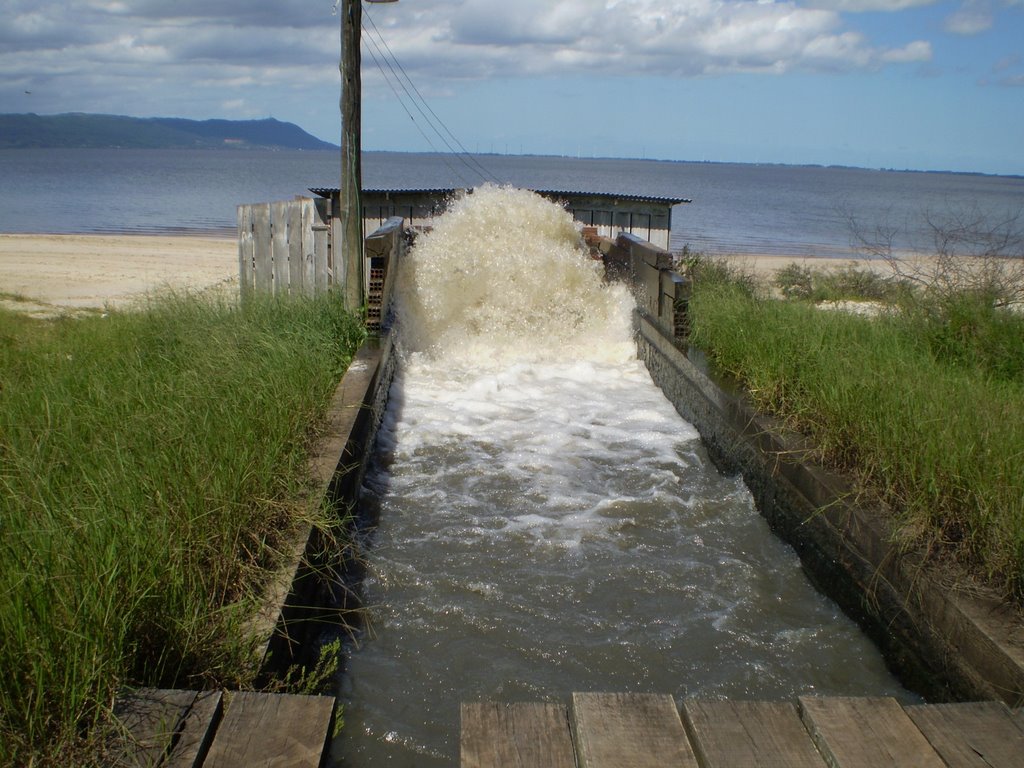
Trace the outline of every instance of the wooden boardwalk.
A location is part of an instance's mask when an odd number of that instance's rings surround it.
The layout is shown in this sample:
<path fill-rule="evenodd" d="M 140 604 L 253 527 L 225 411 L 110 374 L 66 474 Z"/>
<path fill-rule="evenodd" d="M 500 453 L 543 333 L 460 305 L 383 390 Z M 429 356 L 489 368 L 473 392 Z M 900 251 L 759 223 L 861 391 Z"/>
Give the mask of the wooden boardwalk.
<path fill-rule="evenodd" d="M 135 692 L 118 703 L 117 714 L 120 727 L 113 739 L 107 764 L 112 768 L 315 768 L 324 764 L 333 728 L 335 697 L 236 692 L 232 693 L 145 689 Z"/>
<path fill-rule="evenodd" d="M 800 697 L 798 703 L 687 699 L 679 710 L 670 695 L 576 693 L 569 708 L 555 703 L 463 703 L 460 768 L 826 768 L 1024 768 L 1024 711 L 1013 712 L 997 702 L 902 706 L 893 698 Z"/>

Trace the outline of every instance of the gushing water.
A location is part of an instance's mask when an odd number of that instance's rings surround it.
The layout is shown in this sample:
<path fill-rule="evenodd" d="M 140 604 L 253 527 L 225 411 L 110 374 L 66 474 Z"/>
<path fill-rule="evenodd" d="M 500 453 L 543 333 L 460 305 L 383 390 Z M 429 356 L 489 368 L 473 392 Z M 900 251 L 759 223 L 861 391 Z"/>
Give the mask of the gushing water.
<path fill-rule="evenodd" d="M 369 628 L 354 646 L 342 683 L 346 725 L 333 750 L 340 765 L 361 767 L 456 765 L 460 701 L 567 699 L 572 691 L 605 690 L 774 699 L 805 693 L 905 695 L 861 632 L 806 582 L 794 553 L 771 534 L 741 480 L 722 476 L 710 465 L 695 430 L 678 416 L 634 356 L 628 292 L 603 283 L 599 267 L 579 246 L 579 236 L 568 213 L 528 192 L 487 186 L 455 204 L 432 233 L 420 237 L 400 280 L 399 336 L 404 355 L 380 437 L 376 464 L 366 483 L 365 503 L 379 510 L 379 525 L 367 536 Z"/>

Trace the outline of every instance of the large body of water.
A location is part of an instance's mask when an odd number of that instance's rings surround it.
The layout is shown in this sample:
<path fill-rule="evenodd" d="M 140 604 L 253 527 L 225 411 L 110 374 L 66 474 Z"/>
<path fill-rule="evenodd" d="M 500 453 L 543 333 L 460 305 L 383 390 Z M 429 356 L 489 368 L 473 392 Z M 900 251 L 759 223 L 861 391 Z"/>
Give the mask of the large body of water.
<path fill-rule="evenodd" d="M 693 199 L 692 204 L 680 206 L 674 212 L 672 249 L 689 246 L 711 253 L 767 253 L 842 257 L 850 254 L 849 214 L 873 228 L 877 224 L 916 228 L 926 212 L 935 215 L 975 207 L 999 217 L 1024 208 L 1023 178 L 810 167 L 543 157 L 487 156 L 477 159 L 487 172 L 474 175 L 472 167 L 449 156 L 430 154 L 367 153 L 364 163 L 365 188 L 443 188 L 477 186 L 487 179 L 534 189 L 604 192 Z M 334 152 L 99 150 L 1 150 L 0 155 L 0 232 L 161 232 L 194 231 L 231 233 L 238 204 L 288 199 L 313 187 L 339 185 L 339 156 Z M 908 247 L 928 247 L 917 238 Z"/>
<path fill-rule="evenodd" d="M 685 696 L 790 699 L 800 694 L 887 695 L 911 698 L 888 672 L 878 652 L 855 624 L 810 585 L 793 550 L 772 535 L 741 479 L 721 475 L 710 462 L 695 429 L 680 418 L 635 356 L 631 324 L 632 300 L 624 286 L 603 285 L 597 264 L 573 247 L 574 230 L 565 212 L 527 193 L 488 189 L 465 200 L 428 235 L 421 237 L 399 276 L 398 335 L 402 358 L 363 500 L 378 521 L 365 538 L 367 630 L 353 642 L 341 681 L 346 724 L 332 751 L 337 764 L 352 768 L 457 766 L 460 701 L 566 701 L 574 691 L 657 692 Z"/>

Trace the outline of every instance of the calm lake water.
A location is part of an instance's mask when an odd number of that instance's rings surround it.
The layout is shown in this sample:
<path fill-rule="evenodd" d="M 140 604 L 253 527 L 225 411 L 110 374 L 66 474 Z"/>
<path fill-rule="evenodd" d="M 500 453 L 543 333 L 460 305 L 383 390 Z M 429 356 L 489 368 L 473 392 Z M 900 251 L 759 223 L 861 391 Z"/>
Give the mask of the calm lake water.
<path fill-rule="evenodd" d="M 431 154 L 367 153 L 364 163 L 365 188 L 440 188 L 477 186 L 487 179 L 537 189 L 635 194 L 693 199 L 674 211 L 672 247 L 679 250 L 684 244 L 711 253 L 772 253 L 842 257 L 851 254 L 847 213 L 873 227 L 877 223 L 917 229 L 925 212 L 937 215 L 976 207 L 998 217 L 1024 209 L 1024 178 L 955 174 L 875 171 L 858 169 L 548 157 L 486 156 L 475 159 L 484 170 L 450 156 Z M 288 199 L 315 186 L 338 186 L 339 160 L 337 152 L 129 150 L 0 150 L 0 232 L 164 232 L 191 231 L 231 233 L 238 204 Z M 907 247 L 928 247 L 919 235 Z"/>

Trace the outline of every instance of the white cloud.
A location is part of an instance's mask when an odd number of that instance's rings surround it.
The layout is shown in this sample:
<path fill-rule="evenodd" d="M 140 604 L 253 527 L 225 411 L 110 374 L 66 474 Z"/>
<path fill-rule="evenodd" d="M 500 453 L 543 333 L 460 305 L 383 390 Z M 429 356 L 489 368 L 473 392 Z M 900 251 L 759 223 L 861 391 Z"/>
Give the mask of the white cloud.
<path fill-rule="evenodd" d="M 926 62 L 931 60 L 933 55 L 931 44 L 925 41 L 914 41 L 899 49 L 890 49 L 882 54 L 882 60 L 886 63 L 902 64 L 907 63 Z"/>
<path fill-rule="evenodd" d="M 895 12 L 914 7 L 920 7 L 935 4 L 939 0 L 807 0 L 802 4 L 808 7 L 853 13 L 858 12 Z"/>
<path fill-rule="evenodd" d="M 847 27 L 839 10 L 904 7 L 921 0 L 810 0 L 813 8 L 793 0 L 408 0 L 396 4 L 367 6 L 366 11 L 406 69 L 422 88 L 435 92 L 453 89 L 460 80 L 500 77 L 567 75 L 694 77 L 742 72 L 849 71 L 929 60 L 932 50 L 926 41 L 911 41 L 896 47 L 879 46 Z M 0 29 L 0 111 L 96 111 L 129 104 L 131 114 L 177 114 L 196 116 L 230 107 L 243 112 L 281 112 L 274 100 L 294 100 L 337 83 L 338 19 L 331 0 L 115 0 L 6 0 L 5 23 Z M 32 91 L 32 103 L 26 103 L 25 91 Z M 364 76 L 375 78 L 371 65 Z"/>
<path fill-rule="evenodd" d="M 781 72 L 797 70 L 850 70 L 919 60 L 932 54 L 929 44 L 917 40 L 897 49 L 875 48 L 860 34 L 844 29 L 843 19 L 835 9 L 804 7 L 788 0 L 750 3 L 739 0 L 521 0 L 513 4 L 497 0 L 421 0 L 415 10 L 405 14 L 400 3 L 384 14 L 374 9 L 371 14 L 387 19 L 387 38 L 398 56 L 439 77 L 477 77 L 599 72 L 608 76 L 638 74 L 685 76 L 734 72 Z M 886 5 L 909 4 L 917 0 L 890 0 Z"/>
<path fill-rule="evenodd" d="M 988 0 L 964 0 L 959 9 L 945 19 L 945 29 L 954 34 L 965 36 L 973 36 L 986 31 L 993 26 L 994 20 L 992 9 Z"/>

